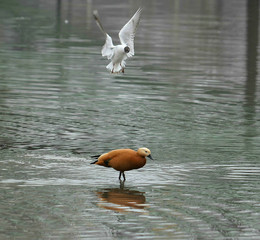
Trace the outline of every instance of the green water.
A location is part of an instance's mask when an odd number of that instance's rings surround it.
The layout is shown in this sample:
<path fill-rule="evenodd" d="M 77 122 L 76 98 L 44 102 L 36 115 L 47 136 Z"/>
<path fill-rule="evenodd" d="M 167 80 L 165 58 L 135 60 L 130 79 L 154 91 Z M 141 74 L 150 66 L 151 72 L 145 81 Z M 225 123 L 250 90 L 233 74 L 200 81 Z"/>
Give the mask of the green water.
<path fill-rule="evenodd" d="M 187 1 L 99 1 L 29 1 L 1 0 L 0 5 L 0 214 L 0 239 L 235 239 L 260 239 L 260 99 L 258 51 L 259 6 L 257 1 Z M 124 74 L 109 74 L 105 67 L 109 62 L 99 54 L 105 40 L 92 18 L 92 9 L 98 9 L 105 28 L 117 43 L 119 30 L 141 4 L 143 8 L 143 15 L 136 35 L 135 46 L 136 55 L 128 61 Z M 149 160 L 142 169 L 126 172 L 127 180 L 123 186 L 118 180 L 118 171 L 88 164 L 92 161 L 90 156 L 118 148 L 137 148 L 145 146 L 151 150 L 154 161 Z"/>

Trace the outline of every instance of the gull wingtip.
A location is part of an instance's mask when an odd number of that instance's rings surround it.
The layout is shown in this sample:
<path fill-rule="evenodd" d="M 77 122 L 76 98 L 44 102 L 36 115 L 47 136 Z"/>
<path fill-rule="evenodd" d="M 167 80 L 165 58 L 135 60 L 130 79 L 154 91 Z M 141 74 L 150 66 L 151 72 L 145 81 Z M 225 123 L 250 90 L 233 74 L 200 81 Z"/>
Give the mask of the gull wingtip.
<path fill-rule="evenodd" d="M 96 10 L 93 10 L 93 15 L 96 20 L 98 19 L 98 10 L 94 9 Z"/>

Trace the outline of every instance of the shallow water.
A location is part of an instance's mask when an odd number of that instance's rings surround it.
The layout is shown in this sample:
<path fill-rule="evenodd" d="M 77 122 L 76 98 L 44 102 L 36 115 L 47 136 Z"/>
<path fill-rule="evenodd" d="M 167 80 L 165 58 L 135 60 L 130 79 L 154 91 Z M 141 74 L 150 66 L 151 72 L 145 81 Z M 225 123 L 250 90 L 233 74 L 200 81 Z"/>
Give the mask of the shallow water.
<path fill-rule="evenodd" d="M 260 150 L 260 107 L 258 65 L 259 7 L 257 1 L 152 1 L 108 1 L 104 4 L 100 1 L 4 1 L 0 3 L 0 170 L 0 213 L 0 239 L 218 239 L 260 239 L 260 233 L 260 164 L 259 160 Z M 125 74 L 112 75 L 106 71 L 107 60 L 101 57 L 100 52 L 104 39 L 92 18 L 92 10 L 97 8 L 105 27 L 116 43 L 118 30 L 141 4 L 144 9 L 141 22 L 137 32 L 135 44 L 136 55 L 127 62 Z M 118 172 L 89 164 L 92 160 L 90 156 L 117 148 L 137 148 L 143 146 L 150 148 L 155 161 L 148 161 L 144 168 L 126 173 L 127 180 L 124 185 L 118 181 Z"/>

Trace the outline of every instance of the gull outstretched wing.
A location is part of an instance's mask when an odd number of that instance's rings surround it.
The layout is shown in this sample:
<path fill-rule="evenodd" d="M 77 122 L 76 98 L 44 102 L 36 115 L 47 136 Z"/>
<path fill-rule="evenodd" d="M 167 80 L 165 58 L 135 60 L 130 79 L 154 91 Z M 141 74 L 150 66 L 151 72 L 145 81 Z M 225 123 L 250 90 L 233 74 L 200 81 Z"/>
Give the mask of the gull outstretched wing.
<path fill-rule="evenodd" d="M 102 48 L 101 52 L 103 57 L 108 57 L 106 58 L 111 59 L 113 55 L 113 51 L 114 47 L 112 40 L 112 39 L 105 31 L 102 25 L 100 20 L 99 19 L 98 11 L 96 10 L 94 10 L 93 13 L 94 18 L 98 26 L 105 36 L 106 37 L 106 41 Z"/>
<path fill-rule="evenodd" d="M 126 45 L 130 48 L 130 52 L 126 55 L 131 58 L 134 54 L 134 39 L 137 27 L 139 23 L 142 9 L 140 7 L 133 16 L 124 26 L 120 31 L 119 34 L 119 36 L 121 44 Z"/>
<path fill-rule="evenodd" d="M 111 59 L 113 56 L 114 50 L 114 46 L 112 40 L 112 39 L 107 33 L 106 35 L 106 41 L 102 48 L 101 52 L 103 57 L 108 57 L 106 58 Z"/>

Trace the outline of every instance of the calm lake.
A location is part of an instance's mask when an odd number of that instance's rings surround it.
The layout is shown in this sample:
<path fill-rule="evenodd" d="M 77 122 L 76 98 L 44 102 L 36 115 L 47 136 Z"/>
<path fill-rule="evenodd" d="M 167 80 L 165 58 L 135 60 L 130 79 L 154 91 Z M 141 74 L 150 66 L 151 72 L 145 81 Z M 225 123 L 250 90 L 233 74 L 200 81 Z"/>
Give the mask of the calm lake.
<path fill-rule="evenodd" d="M 260 240 L 260 117 L 259 36 L 259 2 L 255 0 L 153 0 L 149 1 L 117 0 L 0 0 L 0 239 L 69 239 L 194 239 L 202 240 L 223 239 Z M 114 44 L 119 44 L 118 32 L 141 5 L 143 10 L 135 41 L 135 56 L 127 61 L 124 74 L 110 74 L 106 68 L 108 60 L 100 55 L 104 37 L 93 19 L 92 11 L 97 8 L 106 31 L 112 36 Z M 93 160 L 91 156 L 119 148 L 137 149 L 144 146 L 151 150 L 154 161 L 149 159 L 142 169 L 126 172 L 127 181 L 123 184 L 118 181 L 118 174 L 115 170 L 90 164 Z"/>

